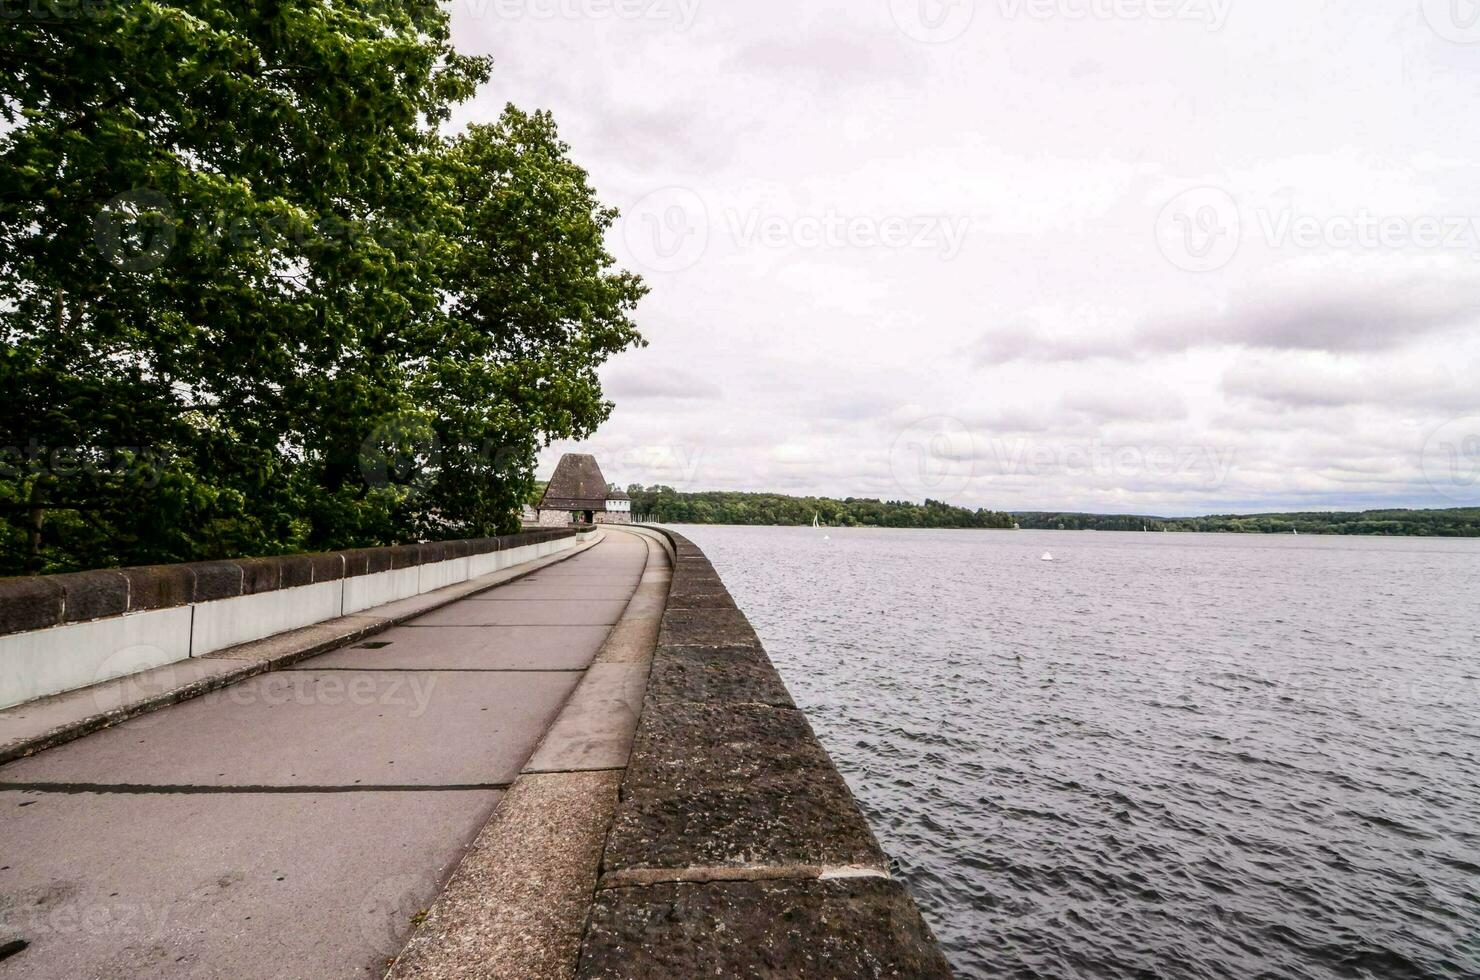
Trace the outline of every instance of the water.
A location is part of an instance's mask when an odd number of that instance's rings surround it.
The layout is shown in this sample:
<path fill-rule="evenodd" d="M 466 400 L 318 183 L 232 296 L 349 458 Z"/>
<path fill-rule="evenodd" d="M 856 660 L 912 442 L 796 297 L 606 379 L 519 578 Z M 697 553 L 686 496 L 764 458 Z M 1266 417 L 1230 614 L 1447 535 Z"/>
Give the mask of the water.
<path fill-rule="evenodd" d="M 1051 532 L 981 532 L 682 527 L 718 567 L 859 800 L 962 977 L 1480 978 L 1480 541 Z"/>

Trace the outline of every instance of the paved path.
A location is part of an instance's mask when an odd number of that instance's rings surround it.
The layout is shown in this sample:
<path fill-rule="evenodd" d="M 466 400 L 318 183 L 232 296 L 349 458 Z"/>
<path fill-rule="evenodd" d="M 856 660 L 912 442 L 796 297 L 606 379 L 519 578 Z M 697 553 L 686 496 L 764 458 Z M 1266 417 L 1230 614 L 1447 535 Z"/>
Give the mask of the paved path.
<path fill-rule="evenodd" d="M 594 548 L 514 582 L 448 606 L 349 648 L 145 716 L 0 768 L 0 944 L 17 937 L 31 945 L 0 962 L 0 980 L 16 977 L 216 976 L 237 978 L 379 976 L 539 745 L 628 605 L 644 573 L 650 549 L 639 536 L 614 532 Z M 553 736 L 541 754 L 580 752 L 581 740 Z"/>

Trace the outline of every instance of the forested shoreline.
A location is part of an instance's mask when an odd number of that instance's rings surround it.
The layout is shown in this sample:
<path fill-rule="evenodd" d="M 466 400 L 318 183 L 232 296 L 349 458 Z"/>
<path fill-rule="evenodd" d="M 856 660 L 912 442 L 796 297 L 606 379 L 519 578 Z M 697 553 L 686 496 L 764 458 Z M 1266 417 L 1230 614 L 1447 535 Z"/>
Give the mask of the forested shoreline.
<path fill-rule="evenodd" d="M 681 493 L 670 487 L 632 485 L 626 490 L 633 499 L 633 513 L 638 518 L 660 523 L 763 525 L 810 525 L 815 520 L 830 527 L 858 527 L 1012 529 L 1014 521 L 1008 514 L 982 509 L 971 510 L 928 499 L 924 504 L 863 498 L 796 497 L 767 493 L 713 492 Z"/>
<path fill-rule="evenodd" d="M 1022 528 L 1115 531 L 1153 531 L 1215 533 L 1251 533 L 1337 535 L 1480 537 L 1480 507 L 1434 510 L 1414 510 L 1398 509 L 1355 512 L 1296 512 L 1241 515 L 1217 515 L 1189 518 L 1047 512 L 1024 512 L 1013 515 Z"/>
<path fill-rule="evenodd" d="M 628 487 L 637 520 L 664 523 L 794 526 L 812 524 L 814 519 L 830 527 L 881 527 L 955 529 L 1044 529 L 1192 533 L 1242 533 L 1391 536 L 1480 537 L 1480 507 L 1436 510 L 1381 510 L 1358 512 L 1302 512 L 1174 518 L 1136 515 L 1101 515 L 1053 511 L 1009 512 L 964 508 L 928 499 L 924 504 L 864 498 L 795 497 L 782 494 L 720 491 L 682 492 L 667 486 L 644 487 L 636 484 Z"/>

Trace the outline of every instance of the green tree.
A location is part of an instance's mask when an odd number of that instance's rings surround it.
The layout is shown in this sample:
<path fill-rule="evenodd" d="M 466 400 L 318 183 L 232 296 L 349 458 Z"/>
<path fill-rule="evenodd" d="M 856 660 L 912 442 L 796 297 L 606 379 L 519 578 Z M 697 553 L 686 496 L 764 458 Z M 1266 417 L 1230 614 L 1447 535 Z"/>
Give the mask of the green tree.
<path fill-rule="evenodd" d="M 419 0 L 273 0 L 227 4 L 209 0 L 140 0 L 110 5 L 32 5 L 0 34 L 0 382 L 8 391 L 0 421 L 0 568 L 31 571 L 348 546 L 512 529 L 541 444 L 587 435 L 609 415 L 594 370 L 606 358 L 641 341 L 629 316 L 644 287 L 633 277 L 615 271 L 600 241 L 615 215 L 600 205 L 547 117 L 507 110 L 500 122 L 450 139 L 439 132 L 454 105 L 472 95 L 491 67 L 451 49 L 446 12 Z"/>

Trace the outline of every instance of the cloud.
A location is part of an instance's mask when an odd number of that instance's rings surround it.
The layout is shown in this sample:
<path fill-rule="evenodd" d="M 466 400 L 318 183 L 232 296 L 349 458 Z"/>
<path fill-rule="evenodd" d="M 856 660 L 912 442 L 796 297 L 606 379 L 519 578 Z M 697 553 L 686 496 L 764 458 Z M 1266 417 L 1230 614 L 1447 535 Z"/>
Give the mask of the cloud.
<path fill-rule="evenodd" d="M 1077 390 L 1065 395 L 1061 403 L 1065 409 L 1086 415 L 1098 423 L 1119 422 L 1153 422 L 1180 421 L 1188 416 L 1187 402 L 1180 392 L 1159 386 L 1143 385 Z"/>
<path fill-rule="evenodd" d="M 1139 332 L 1136 349 L 1173 352 L 1200 346 L 1228 346 L 1300 351 L 1358 352 L 1385 351 L 1403 347 L 1420 338 L 1480 320 L 1480 282 L 1432 278 L 1427 280 L 1411 280 L 1380 287 L 1344 285 L 1337 294 L 1290 296 L 1271 302 L 1250 302 L 1216 318 L 1165 323 Z"/>
<path fill-rule="evenodd" d="M 1044 332 L 1034 324 L 1026 322 L 1016 328 L 985 334 L 969 345 L 966 353 L 977 367 L 1009 364 L 1017 361 L 1066 362 L 1103 358 L 1124 359 L 1133 357 L 1139 352 L 1131 345 L 1130 338 L 1091 334 L 1059 333 Z"/>
<path fill-rule="evenodd" d="M 1126 327 L 1132 315 L 1127 310 L 1087 305 L 1072 308 L 1042 307 L 1025 311 L 1006 327 L 987 332 L 968 345 L 965 352 L 971 363 L 979 368 L 1019 361 L 1046 362 L 1068 362 L 1104 358 L 1129 358 L 1136 354 L 1134 334 Z"/>
<path fill-rule="evenodd" d="M 1020 361 L 1063 362 L 1097 359 L 1134 360 L 1204 348 L 1230 348 L 1349 353 L 1392 351 L 1437 334 L 1480 323 L 1480 283 L 1473 279 L 1432 278 L 1425 280 L 1408 280 L 1383 286 L 1327 285 L 1325 293 L 1289 294 L 1277 299 L 1246 299 L 1221 312 L 1175 316 L 1126 329 L 1124 313 L 1040 310 L 1008 329 L 982 334 L 966 350 L 976 366 L 992 366 Z"/>
<path fill-rule="evenodd" d="M 775 79 L 781 76 L 803 79 L 835 88 L 839 83 L 889 84 L 918 74 L 918 62 L 908 49 L 887 39 L 861 33 L 816 33 L 802 38 L 791 36 L 765 38 L 748 44 L 738 50 L 726 65 L 729 70 Z"/>
<path fill-rule="evenodd" d="M 1222 380 L 1221 389 L 1232 398 L 1251 400 L 1279 408 L 1302 409 L 1326 409 L 1356 406 L 1381 406 L 1394 409 L 1417 409 L 1450 412 L 1480 411 L 1480 388 L 1440 366 L 1404 363 L 1398 371 L 1395 365 L 1316 356 L 1294 355 L 1280 359 L 1265 357 L 1244 358 L 1229 367 Z"/>
<path fill-rule="evenodd" d="M 621 148 L 622 163 L 631 170 L 641 172 L 680 165 L 690 181 L 696 175 L 710 174 L 722 168 L 733 158 L 733 146 L 744 135 L 740 127 L 716 127 L 712 116 L 701 102 L 674 104 L 654 109 L 626 105 L 606 94 L 588 95 L 583 99 L 594 108 L 590 142 Z"/>
<path fill-rule="evenodd" d="M 717 385 L 701 376 L 649 364 L 645 370 L 634 369 L 624 362 L 609 371 L 603 382 L 603 389 L 609 398 L 627 401 L 651 400 L 656 399 L 695 401 L 709 401 L 721 399 L 724 393 Z"/>
<path fill-rule="evenodd" d="M 983 445 L 1050 461 L 1032 474 L 982 472 L 948 497 L 971 506 L 1186 513 L 1371 502 L 1450 503 L 1423 478 L 1422 448 L 1440 426 L 1476 413 L 1473 378 L 1480 375 L 1480 248 L 1334 250 L 1273 243 L 1258 216 L 1480 215 L 1480 130 L 1464 124 L 1474 88 L 1461 47 L 1435 42 L 1417 13 L 1334 22 L 1323 5 L 1243 5 L 1217 33 L 1196 22 L 981 17 L 957 40 L 921 44 L 894 19 L 908 4 L 797 5 L 794 0 L 747 0 L 746 4 L 544 4 L 555 16 L 480 16 L 455 3 L 454 42 L 497 58 L 493 83 L 458 119 L 492 120 L 506 103 L 551 110 L 603 200 L 628 207 L 661 188 L 685 188 L 708 209 L 692 216 L 708 247 L 682 270 L 646 266 L 619 224 L 610 248 L 653 287 L 637 314 L 651 347 L 602 369 L 618 409 L 589 444 L 613 479 L 701 488 L 908 496 L 891 463 L 894 444 L 923 418 L 958 419 Z M 866 223 L 918 215 L 971 223 L 960 251 L 800 245 L 740 241 L 730 217 L 796 223 L 834 212 Z M 1240 252 L 1225 268 L 1197 276 L 1171 264 L 1158 246 L 1157 217 L 1176 191 L 1205 184 L 1225 187 L 1246 212 Z M 1236 450 L 1235 464 L 1226 469 L 1180 463 Z M 650 14 L 693 9 L 691 23 Z"/>

